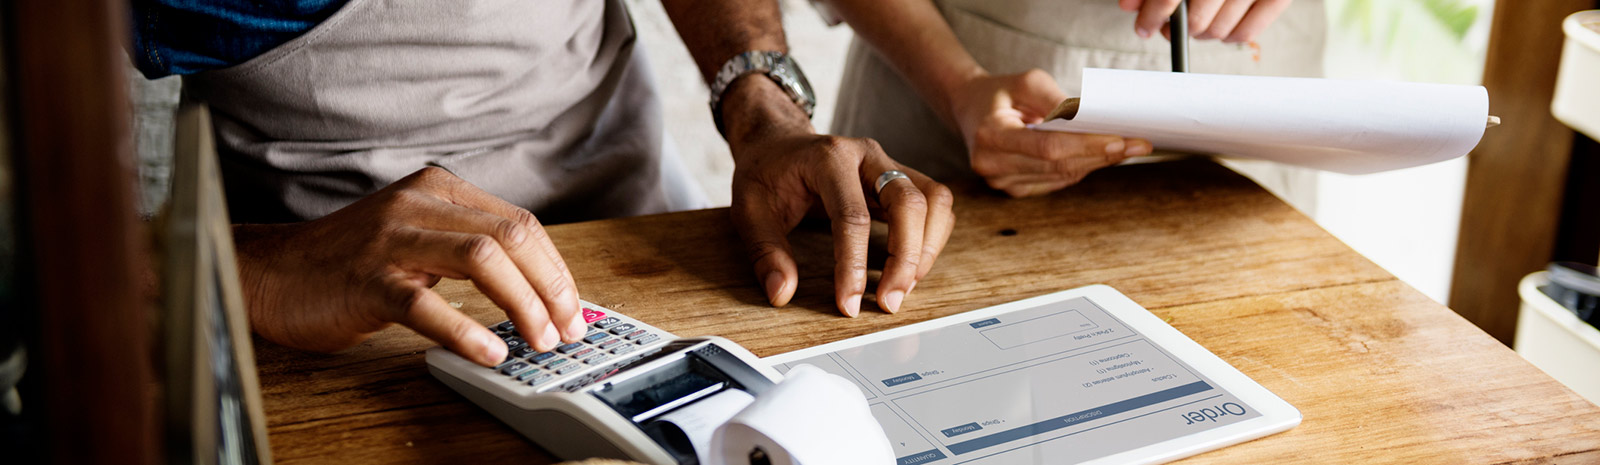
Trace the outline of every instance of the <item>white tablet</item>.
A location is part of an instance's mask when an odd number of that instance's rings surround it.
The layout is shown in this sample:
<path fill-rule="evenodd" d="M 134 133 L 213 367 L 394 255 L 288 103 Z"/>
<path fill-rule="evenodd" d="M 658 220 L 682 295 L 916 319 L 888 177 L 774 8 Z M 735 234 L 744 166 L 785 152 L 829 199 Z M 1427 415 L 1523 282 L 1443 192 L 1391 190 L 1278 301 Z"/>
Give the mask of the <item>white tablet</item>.
<path fill-rule="evenodd" d="M 810 364 L 855 381 L 893 445 L 899 464 L 1130 464 L 1149 464 L 1169 461 L 1287 430 L 1301 422 L 1299 411 L 1111 287 L 1094 285 L 981 309 L 766 358 L 775 369 L 785 372 L 799 364 Z"/>

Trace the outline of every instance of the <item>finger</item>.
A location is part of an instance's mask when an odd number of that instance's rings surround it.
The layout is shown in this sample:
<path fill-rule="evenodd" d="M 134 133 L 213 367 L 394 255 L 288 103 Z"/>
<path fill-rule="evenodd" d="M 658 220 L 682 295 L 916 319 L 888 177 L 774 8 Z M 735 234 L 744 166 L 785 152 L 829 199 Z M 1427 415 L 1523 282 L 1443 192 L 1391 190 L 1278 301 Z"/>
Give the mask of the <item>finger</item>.
<path fill-rule="evenodd" d="M 984 177 L 1004 177 L 1020 175 L 1039 175 L 1053 173 L 1056 165 L 1050 161 L 1039 159 L 1035 157 L 1011 152 L 990 150 L 981 150 L 974 153 L 972 162 L 974 172 Z"/>
<path fill-rule="evenodd" d="M 1135 23 L 1135 31 L 1142 38 L 1149 38 L 1167 22 L 1179 3 L 1179 0 L 1145 0 L 1140 7 Z"/>
<path fill-rule="evenodd" d="M 441 297 L 430 289 L 416 284 L 406 284 L 399 287 L 405 302 L 404 311 L 394 320 L 469 360 L 484 366 L 493 367 L 505 360 L 508 349 L 505 342 L 481 325 L 453 308 Z"/>
<path fill-rule="evenodd" d="M 1138 11 L 1144 0 L 1119 0 L 1118 3 L 1120 9 L 1131 12 Z"/>
<path fill-rule="evenodd" d="M 435 174 L 426 180 L 435 184 L 432 192 L 444 193 L 440 198 L 456 207 L 451 216 L 427 215 L 433 221 L 429 224 L 436 229 L 489 235 L 499 241 L 510 254 L 519 271 L 538 293 L 544 308 L 560 333 L 563 341 L 572 342 L 583 337 L 587 330 L 578 302 L 578 293 L 571 273 L 544 229 L 531 212 L 511 204 L 439 169 L 442 174 Z"/>
<path fill-rule="evenodd" d="M 1024 198 L 1038 196 L 1052 193 L 1058 191 L 1076 183 L 1075 181 L 1065 180 L 1033 183 L 1024 183 L 1016 184 L 1006 189 L 1007 194 L 1015 198 Z"/>
<path fill-rule="evenodd" d="M 1240 43 L 1252 41 L 1273 22 L 1277 19 L 1288 6 L 1290 2 L 1283 0 L 1260 0 L 1253 5 L 1243 21 L 1228 35 L 1224 42 L 1233 43 Z"/>
<path fill-rule="evenodd" d="M 870 212 L 863 193 L 863 184 L 860 180 L 862 149 L 854 140 L 838 139 L 829 150 L 829 162 L 822 168 L 826 171 L 811 188 L 821 197 L 826 211 L 831 220 L 834 241 L 835 263 L 834 276 L 838 308 L 847 316 L 854 317 L 859 314 L 861 300 L 866 284 L 866 265 L 871 222 Z"/>
<path fill-rule="evenodd" d="M 1062 175 L 1020 175 L 993 179 L 988 181 L 991 187 L 1001 191 L 1014 198 L 1023 198 L 1045 194 L 1061 188 L 1044 190 L 1039 186 L 1059 185 L 1063 188 L 1077 181 Z"/>
<path fill-rule="evenodd" d="M 770 304 L 776 307 L 784 306 L 791 300 L 798 285 L 798 269 L 786 236 L 796 225 L 789 221 L 766 199 L 751 199 L 743 197 L 736 189 L 734 201 L 730 210 L 733 224 L 747 248 L 756 276 L 760 280 Z"/>
<path fill-rule="evenodd" d="M 399 265 L 436 275 L 471 280 L 477 288 L 504 310 L 526 340 L 540 351 L 549 351 L 561 342 L 560 334 L 552 328 L 547 309 L 534 288 L 523 276 L 499 242 L 489 235 L 445 231 L 409 230 L 400 235 L 399 244 L 406 253 Z"/>
<path fill-rule="evenodd" d="M 877 193 L 879 204 L 883 207 L 888 225 L 888 257 L 878 284 L 877 295 L 879 306 L 889 313 L 897 312 L 914 282 L 922 258 L 923 238 L 928 208 L 927 199 L 908 174 L 906 179 L 895 179 L 884 185 L 882 191 Z M 861 169 L 862 183 L 875 186 L 877 178 L 883 173 L 890 170 L 899 170 L 903 172 L 910 169 L 901 166 L 881 152 L 867 154 Z"/>
<path fill-rule="evenodd" d="M 1252 8 L 1253 0 L 1230 0 L 1219 9 L 1209 26 L 1205 29 L 1196 29 L 1194 37 L 1207 40 L 1216 39 L 1222 39 L 1229 36 L 1239 23 Z"/>
<path fill-rule="evenodd" d="M 1114 135 L 1069 133 L 1063 132 L 1035 130 L 1018 126 L 979 131 L 980 135 L 977 145 L 981 147 L 991 147 L 1001 150 L 1031 156 L 1037 159 L 1054 161 L 1072 158 L 1092 158 L 1121 159 L 1126 157 L 1127 145 L 1122 137 Z"/>
<path fill-rule="evenodd" d="M 924 223 L 923 240 L 921 251 L 922 257 L 919 261 L 913 286 L 927 275 L 950 237 L 955 223 L 953 208 L 954 196 L 949 188 L 918 172 L 905 170 L 927 199 L 927 218 Z"/>
<path fill-rule="evenodd" d="M 1226 1 L 1224 0 L 1189 0 L 1187 14 L 1188 22 L 1187 27 L 1190 35 L 1196 37 L 1203 31 L 1209 28 L 1215 17 Z"/>

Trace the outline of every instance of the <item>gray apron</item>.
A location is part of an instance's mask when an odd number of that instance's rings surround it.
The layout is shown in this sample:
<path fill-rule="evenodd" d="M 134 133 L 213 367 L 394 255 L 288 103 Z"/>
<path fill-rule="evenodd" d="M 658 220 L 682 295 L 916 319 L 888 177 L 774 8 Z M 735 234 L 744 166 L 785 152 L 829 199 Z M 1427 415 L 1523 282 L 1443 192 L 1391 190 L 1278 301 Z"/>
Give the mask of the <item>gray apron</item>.
<path fill-rule="evenodd" d="M 1170 43 L 1158 36 L 1143 41 L 1132 32 L 1135 14 L 1120 10 L 1113 0 L 936 0 L 937 6 L 961 43 L 992 74 L 1011 74 L 1037 67 L 1050 73 L 1068 96 L 1079 96 L 1082 70 L 1088 67 L 1170 71 Z M 833 134 L 875 138 L 890 156 L 937 179 L 947 180 L 974 177 L 963 137 L 946 127 L 909 85 L 877 53 L 858 39 L 851 44 L 832 127 Z M 1322 0 L 1296 0 L 1256 41 L 1260 48 L 1196 40 L 1191 40 L 1191 70 L 1200 73 L 1321 77 L 1326 27 Z M 1230 166 L 1249 173 L 1268 188 L 1308 210 L 1315 192 L 1313 170 L 1256 162 L 1230 162 Z"/>
<path fill-rule="evenodd" d="M 213 114 L 231 214 L 235 222 L 285 222 L 321 217 L 426 166 L 440 166 L 481 188 L 536 213 L 545 222 L 553 223 L 668 211 L 676 189 L 693 189 L 691 179 L 662 180 L 662 112 L 622 0 L 351 0 L 335 14 L 305 34 L 241 65 L 186 77 L 186 97 L 207 101 Z"/>

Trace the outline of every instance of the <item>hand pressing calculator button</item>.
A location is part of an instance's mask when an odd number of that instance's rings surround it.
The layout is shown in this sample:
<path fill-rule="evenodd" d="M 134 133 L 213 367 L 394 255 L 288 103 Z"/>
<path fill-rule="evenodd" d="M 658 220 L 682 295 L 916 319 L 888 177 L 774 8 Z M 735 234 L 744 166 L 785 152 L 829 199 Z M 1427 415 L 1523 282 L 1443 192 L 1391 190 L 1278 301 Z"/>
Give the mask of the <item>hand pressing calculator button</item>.
<path fill-rule="evenodd" d="M 428 363 L 436 376 L 465 381 L 472 385 L 495 391 L 499 397 L 514 397 L 549 391 L 564 386 L 583 387 L 615 371 L 621 362 L 635 360 L 659 350 L 676 337 L 646 323 L 587 302 L 582 302 L 586 333 L 579 341 L 561 344 L 542 353 L 520 334 L 521 327 L 510 321 L 491 322 L 483 325 L 508 345 L 505 360 L 489 369 L 462 358 L 441 347 L 428 350 Z M 625 337 L 636 333 L 648 334 L 648 339 L 635 335 L 633 340 Z M 641 345 L 640 340 L 653 341 Z"/>

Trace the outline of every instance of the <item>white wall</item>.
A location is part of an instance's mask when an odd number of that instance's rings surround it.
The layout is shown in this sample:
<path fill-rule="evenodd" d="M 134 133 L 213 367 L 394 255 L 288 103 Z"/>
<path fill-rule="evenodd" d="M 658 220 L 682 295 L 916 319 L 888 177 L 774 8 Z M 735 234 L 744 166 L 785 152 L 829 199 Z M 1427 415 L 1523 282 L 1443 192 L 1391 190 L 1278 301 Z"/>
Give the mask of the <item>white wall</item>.
<path fill-rule="evenodd" d="M 1466 157 L 1440 163 L 1374 175 L 1354 176 L 1320 172 L 1314 218 L 1325 228 L 1365 256 L 1437 301 L 1445 303 L 1449 295 L 1464 187 Z M 1421 0 L 1366 0 L 1376 4 L 1372 21 L 1347 20 L 1349 8 L 1361 0 L 1329 0 L 1330 38 L 1325 62 L 1328 78 L 1383 79 L 1477 85 L 1481 79 L 1490 18 L 1493 7 L 1492 0 L 1460 0 L 1461 4 L 1476 5 L 1479 15 L 1463 41 L 1458 42 L 1424 11 Z M 1384 33 L 1392 25 L 1394 36 Z"/>

